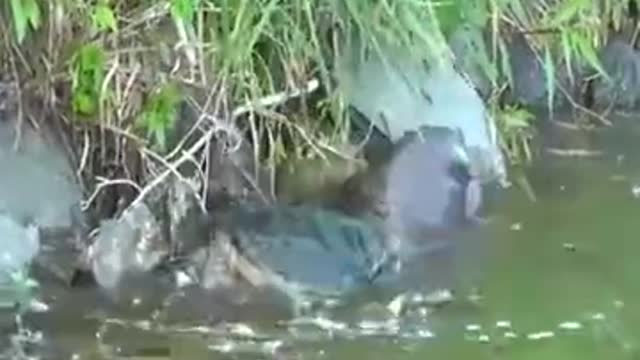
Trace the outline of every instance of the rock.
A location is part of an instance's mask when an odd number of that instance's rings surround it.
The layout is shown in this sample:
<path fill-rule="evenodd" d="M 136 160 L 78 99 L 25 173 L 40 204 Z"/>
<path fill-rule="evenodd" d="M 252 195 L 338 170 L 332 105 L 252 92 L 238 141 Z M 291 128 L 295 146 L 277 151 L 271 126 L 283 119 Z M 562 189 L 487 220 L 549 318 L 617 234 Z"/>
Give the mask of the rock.
<path fill-rule="evenodd" d="M 536 109 L 548 109 L 548 93 L 547 75 L 544 68 L 544 54 L 536 54 L 527 41 L 523 34 L 514 34 L 507 46 L 513 82 L 511 92 L 511 101 Z M 575 102 L 580 102 L 579 82 L 583 75 L 583 69 L 577 64 L 572 64 L 572 78 L 569 73 L 565 62 L 554 60 L 555 87 L 553 109 L 558 109 L 570 104 L 567 94 L 572 97 Z"/>
<path fill-rule="evenodd" d="M 94 243 L 89 247 L 88 256 L 89 262 L 95 278 L 99 285 L 109 290 L 116 290 L 127 277 L 135 277 L 142 274 L 148 273 L 161 263 L 170 253 L 169 245 L 162 236 L 161 230 L 154 216 L 144 203 L 139 204 L 126 210 L 118 220 L 107 220 L 102 223 Z"/>
<path fill-rule="evenodd" d="M 614 36 L 608 41 L 606 46 L 600 52 L 600 60 L 605 71 L 608 74 L 609 78 L 601 76 L 593 82 L 593 90 L 594 106 L 601 108 L 606 108 L 611 106 L 625 108 L 633 108 L 637 106 L 640 98 L 640 52 L 633 47 L 629 42 L 624 40 L 620 37 Z"/>
<path fill-rule="evenodd" d="M 497 131 L 489 116 L 482 100 L 471 84 L 455 71 L 452 64 L 446 62 L 426 68 L 423 63 L 411 56 L 409 50 L 381 42 L 382 53 L 371 50 L 367 59 L 360 57 L 358 50 L 362 46 L 357 40 L 354 45 L 346 49 L 345 54 L 339 61 L 337 67 L 337 78 L 348 103 L 360 113 L 393 143 L 397 142 L 406 131 L 415 130 L 424 125 L 443 126 L 461 130 L 470 153 L 474 172 L 480 174 L 484 181 L 505 180 L 506 172 L 503 155 L 499 146 Z"/>
<path fill-rule="evenodd" d="M 202 204 L 200 204 L 195 192 L 193 185 L 179 179 L 171 178 L 167 196 L 164 202 L 166 213 L 162 220 L 167 225 L 169 234 L 164 235 L 168 237 L 167 241 L 171 244 L 171 255 L 175 257 L 189 254 L 198 249 L 207 245 L 209 238 L 209 223 Z"/>
<path fill-rule="evenodd" d="M 0 211 L 6 212 L 16 219 L 28 221 L 42 228 L 71 228 L 83 220 L 78 218 L 81 214 L 79 210 L 82 193 L 78 185 L 75 181 L 74 173 L 63 152 L 53 143 L 27 125 L 21 127 L 19 139 L 16 143 L 16 122 L 12 119 L 0 119 L 0 168 L 12 171 L 4 171 L 0 177 Z"/>
<path fill-rule="evenodd" d="M 51 265 L 62 272 L 67 272 L 73 252 L 68 252 L 63 259 L 56 259 L 55 264 L 51 263 L 53 257 L 47 256 L 50 252 L 68 248 L 65 244 L 49 243 L 47 234 L 53 232 L 71 232 L 83 225 L 84 219 L 80 207 L 82 192 L 75 179 L 75 174 L 60 144 L 56 142 L 49 126 L 43 125 L 37 130 L 26 122 L 20 124 L 17 120 L 17 105 L 15 84 L 0 82 L 0 168 L 5 169 L 0 176 L 0 237 L 4 242 L 5 256 L 0 268 L 4 291 L 18 290 L 21 285 L 12 280 L 10 274 L 18 271 L 23 272 L 22 281 L 33 281 L 30 277 L 33 273 L 30 265 L 37 265 L 46 272 L 52 271 Z"/>
<path fill-rule="evenodd" d="M 34 285 L 33 280 L 28 277 L 28 269 L 34 258 L 38 253 L 40 245 L 39 232 L 36 226 L 18 223 L 5 213 L 0 214 L 0 234 L 2 241 L 2 250 L 0 253 L 0 307 L 5 308 L 13 308 L 15 303 L 29 303 L 32 294 L 31 291 Z"/>
<path fill-rule="evenodd" d="M 0 271 L 2 282 L 8 281 L 10 274 L 24 269 L 38 253 L 40 245 L 39 234 L 37 227 L 30 225 L 25 225 L 19 224 L 6 214 L 0 214 L 0 233 L 2 237 L 2 250 L 0 253 Z"/>
<path fill-rule="evenodd" d="M 183 277 L 193 266 L 192 257 L 209 244 L 209 221 L 189 180 L 169 177 L 142 202 L 132 203 L 118 219 L 102 221 L 98 234 L 85 255 L 87 262 L 95 280 L 116 305 L 127 305 L 144 304 L 147 308 L 161 305 L 165 298 L 181 287 L 189 285 L 192 281 L 185 284 Z"/>

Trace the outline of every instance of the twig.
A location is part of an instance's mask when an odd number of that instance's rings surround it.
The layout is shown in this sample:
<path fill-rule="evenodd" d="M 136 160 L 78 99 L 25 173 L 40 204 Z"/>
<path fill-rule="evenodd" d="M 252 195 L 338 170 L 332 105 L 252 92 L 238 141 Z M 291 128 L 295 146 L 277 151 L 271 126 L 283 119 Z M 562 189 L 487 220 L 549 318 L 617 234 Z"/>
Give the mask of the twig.
<path fill-rule="evenodd" d="M 208 143 L 215 132 L 215 128 L 211 128 L 191 147 L 183 153 L 181 157 L 172 163 L 172 167 L 164 171 L 153 179 L 151 182 L 142 189 L 135 200 L 131 203 L 130 207 L 136 206 L 143 201 L 147 194 L 149 194 L 153 189 L 164 181 L 173 171 L 172 169 L 179 166 L 193 156 L 203 147 Z"/>
<path fill-rule="evenodd" d="M 83 135 L 83 151 L 80 159 L 80 163 L 76 172 L 76 176 L 81 179 L 81 175 L 85 167 L 89 156 L 90 142 L 89 136 L 88 134 L 88 130 L 85 130 Z"/>
<path fill-rule="evenodd" d="M 601 156 L 605 153 L 603 151 L 583 149 L 567 149 L 549 148 L 544 149 L 549 153 L 553 155 L 567 157 L 596 157 Z"/>
<path fill-rule="evenodd" d="M 98 182 L 96 188 L 86 201 L 83 201 L 81 207 L 83 211 L 89 208 L 91 204 L 96 198 L 103 189 L 108 186 L 119 185 L 128 185 L 133 187 L 140 193 L 144 189 L 141 189 L 139 185 L 133 181 L 126 179 L 108 179 L 101 177 L 95 177 Z"/>
<path fill-rule="evenodd" d="M 179 180 L 191 186 L 194 194 L 198 193 L 197 189 L 194 189 L 190 182 L 182 175 L 178 169 L 179 163 L 177 166 L 166 161 L 163 157 L 147 148 L 143 148 L 142 152 L 147 155 L 152 157 L 158 161 L 174 174 Z M 189 161 L 191 161 L 197 164 L 193 156 L 189 156 L 188 154 L 184 154 L 185 156 L 183 163 Z M 199 203 L 203 203 L 201 199 L 198 199 Z M 205 210 L 204 206 L 202 206 L 202 210 Z"/>

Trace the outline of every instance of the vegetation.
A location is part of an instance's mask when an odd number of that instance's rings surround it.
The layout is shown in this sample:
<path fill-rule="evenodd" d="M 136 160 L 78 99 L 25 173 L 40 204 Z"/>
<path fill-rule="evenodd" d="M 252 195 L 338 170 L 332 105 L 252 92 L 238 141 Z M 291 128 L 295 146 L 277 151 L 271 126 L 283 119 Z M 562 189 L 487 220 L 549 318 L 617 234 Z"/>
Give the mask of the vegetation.
<path fill-rule="evenodd" d="M 476 54 L 481 67 L 494 84 L 493 108 L 511 160 L 518 162 L 530 158 L 529 146 L 531 117 L 523 109 L 501 107 L 499 92 L 511 83 L 505 42 L 511 32 L 523 32 L 538 51 L 548 75 L 565 63 L 571 77 L 575 61 L 601 71 L 596 50 L 612 28 L 618 30 L 628 25 L 630 5 L 624 0 L 477 0 L 472 2 L 460 0 L 349 1 L 333 0 L 149 0 L 127 1 L 105 0 L 11 0 L 0 5 L 4 48 L 0 59 L 4 75 L 16 80 L 20 95 L 38 94 L 40 107 L 66 127 L 73 143 L 78 144 L 76 158 L 87 185 L 97 176 L 128 176 L 130 181 L 149 182 L 165 164 L 174 164 L 200 152 L 206 141 L 191 141 L 190 148 L 172 136 L 180 118 L 180 102 L 190 99 L 201 105 L 203 115 L 196 123 L 205 129 L 203 138 L 235 126 L 250 133 L 257 152 L 275 164 L 290 156 L 309 156 L 341 149 L 350 133 L 344 103 L 336 92 L 331 71 L 334 57 L 339 48 L 339 36 L 355 26 L 376 48 L 375 34 L 380 34 L 433 59 L 443 59 L 449 37 L 463 23 L 487 29 L 494 41 L 488 54 Z M 556 89 L 555 77 L 548 76 L 548 104 L 552 105 Z M 293 95 L 310 93 L 296 101 L 289 100 Z M 131 159 L 136 157 L 143 166 L 135 168 Z M 120 164 L 116 170 L 106 164 Z"/>

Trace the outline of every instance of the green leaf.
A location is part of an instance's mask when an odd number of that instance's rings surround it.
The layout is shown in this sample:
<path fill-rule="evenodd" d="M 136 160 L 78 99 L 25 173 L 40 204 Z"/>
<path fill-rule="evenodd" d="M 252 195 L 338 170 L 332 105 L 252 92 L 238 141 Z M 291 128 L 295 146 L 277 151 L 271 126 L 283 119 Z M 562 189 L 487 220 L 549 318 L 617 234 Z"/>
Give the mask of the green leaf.
<path fill-rule="evenodd" d="M 117 30 L 117 23 L 115 15 L 111 8 L 105 4 L 100 4 L 95 7 L 93 17 L 94 23 L 97 29 L 100 31 L 108 30 L 115 31 Z"/>
<path fill-rule="evenodd" d="M 569 31 L 565 29 L 561 29 L 561 43 L 564 55 L 565 60 L 565 64 L 569 78 L 573 82 L 574 77 L 573 76 L 573 71 L 572 46 L 570 38 Z"/>
<path fill-rule="evenodd" d="M 27 27 L 28 23 L 27 22 L 27 16 L 24 9 L 22 0 L 11 0 L 11 5 L 15 30 L 18 43 L 22 43 L 26 34 Z"/>
<path fill-rule="evenodd" d="M 582 3 L 579 1 L 573 0 L 571 1 L 567 1 L 561 2 L 557 9 L 556 13 L 550 17 L 549 22 L 551 26 L 559 26 L 566 25 L 567 22 L 577 16 L 582 8 Z"/>
<path fill-rule="evenodd" d="M 16 32 L 16 36 L 19 44 L 21 44 L 26 36 L 27 30 L 30 24 L 33 29 L 37 29 L 41 23 L 41 13 L 36 0 L 11 0 L 11 5 L 14 25 Z"/>
<path fill-rule="evenodd" d="M 72 104 L 73 110 L 77 113 L 83 115 L 91 115 L 95 113 L 97 109 L 97 104 L 96 97 L 90 94 L 78 92 L 73 95 Z"/>
<path fill-rule="evenodd" d="M 590 66 L 594 67 L 602 76 L 608 77 L 608 75 L 604 69 L 601 65 L 599 58 L 596 51 L 588 38 L 579 33 L 572 34 L 572 38 L 576 45 L 580 53 L 584 58 Z"/>
<path fill-rule="evenodd" d="M 104 76 L 105 56 L 103 50 L 95 44 L 87 44 L 80 48 L 74 56 L 72 73 L 73 75 L 72 94 L 72 104 L 75 112 L 84 115 L 92 115 L 97 111 L 102 84 L 104 80 Z"/>
<path fill-rule="evenodd" d="M 182 98 L 176 86 L 172 84 L 167 84 L 150 96 L 145 104 L 143 111 L 138 117 L 136 123 L 137 127 L 146 129 L 147 137 L 152 138 L 156 147 L 162 151 L 166 148 L 168 132 L 173 130 L 177 116 L 178 106 Z"/>
<path fill-rule="evenodd" d="M 462 9 L 460 5 L 457 1 L 453 1 L 440 1 L 433 4 L 434 12 L 437 19 L 439 23 L 441 32 L 443 33 L 446 39 L 462 22 Z"/>
<path fill-rule="evenodd" d="M 33 29 L 37 29 L 40 25 L 41 21 L 41 13 L 36 0 L 24 0 L 24 11 L 28 21 Z"/>
<path fill-rule="evenodd" d="M 199 0 L 171 0 L 171 12 L 173 17 L 189 23 L 192 21 L 197 9 L 199 5 Z"/>

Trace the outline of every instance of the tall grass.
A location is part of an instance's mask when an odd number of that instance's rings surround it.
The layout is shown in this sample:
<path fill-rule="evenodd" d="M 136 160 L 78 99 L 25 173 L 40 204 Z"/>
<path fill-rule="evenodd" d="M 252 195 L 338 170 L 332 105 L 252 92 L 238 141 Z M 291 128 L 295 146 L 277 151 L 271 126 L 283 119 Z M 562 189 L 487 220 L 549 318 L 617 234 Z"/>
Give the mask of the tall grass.
<path fill-rule="evenodd" d="M 354 33 L 362 35 L 375 51 L 380 38 L 400 45 L 431 61 L 448 61 L 447 37 L 463 23 L 485 28 L 494 40 L 488 55 L 470 54 L 485 62 L 483 68 L 496 81 L 510 82 L 509 75 L 504 79 L 495 78 L 496 67 L 509 74 L 504 43 L 511 31 L 524 32 L 540 54 L 548 74 L 554 74 L 558 63 L 569 64 L 578 61 L 600 70 L 596 49 L 601 44 L 609 29 L 625 27 L 628 3 L 618 0 L 360 0 L 163 0 L 114 1 L 60 0 L 9 0 L 0 5 L 4 45 L 0 57 L 2 67 L 21 89 L 43 95 L 44 105 L 62 118 L 64 123 L 75 130 L 73 138 L 78 148 L 79 174 L 89 178 L 106 173 L 100 165 L 108 162 L 123 163 L 128 154 L 144 147 L 164 160 L 142 174 L 143 180 L 179 155 L 179 142 L 170 141 L 180 113 L 176 108 L 184 98 L 194 98 L 208 118 L 247 128 L 256 146 L 266 144 L 269 159 L 277 162 L 289 156 L 321 155 L 323 151 L 338 151 L 347 140 L 350 129 L 345 117 L 345 104 L 335 89 L 332 66 L 344 40 Z M 311 94 L 315 101 L 284 101 L 294 92 L 307 86 L 317 79 L 322 87 Z M 548 76 L 549 104 L 554 98 L 555 78 Z M 500 130 L 506 132 L 522 124 L 519 118 L 515 127 L 499 122 Z M 262 101 L 275 94 L 283 95 L 276 101 Z M 211 121 L 200 121 L 202 127 L 212 126 Z M 110 156 L 104 148 L 115 148 Z M 132 178 L 131 171 L 120 171 Z"/>

